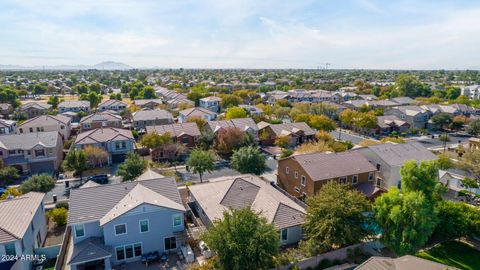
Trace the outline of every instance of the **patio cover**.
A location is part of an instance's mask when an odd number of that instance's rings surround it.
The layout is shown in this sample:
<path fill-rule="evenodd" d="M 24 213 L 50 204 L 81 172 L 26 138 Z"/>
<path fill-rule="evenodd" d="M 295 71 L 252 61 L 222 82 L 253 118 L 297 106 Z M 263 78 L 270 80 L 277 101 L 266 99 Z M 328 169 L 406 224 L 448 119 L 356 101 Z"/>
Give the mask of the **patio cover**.
<path fill-rule="evenodd" d="M 97 237 L 93 237 L 85 240 L 73 246 L 73 252 L 70 260 L 67 264 L 75 265 L 89 262 L 107 258 L 113 256 L 108 250 L 110 249 L 104 245 L 102 239 Z"/>

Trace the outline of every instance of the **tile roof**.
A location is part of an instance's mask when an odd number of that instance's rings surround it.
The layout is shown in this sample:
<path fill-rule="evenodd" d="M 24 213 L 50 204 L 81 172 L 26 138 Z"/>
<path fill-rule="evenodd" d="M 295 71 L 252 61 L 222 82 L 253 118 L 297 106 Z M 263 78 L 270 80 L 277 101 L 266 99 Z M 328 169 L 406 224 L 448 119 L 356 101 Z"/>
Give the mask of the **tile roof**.
<path fill-rule="evenodd" d="M 133 114 L 133 120 L 136 121 L 141 121 L 159 119 L 172 119 L 173 121 L 173 117 L 171 113 L 165 110 L 157 109 L 153 110 L 141 110 L 134 113 Z"/>
<path fill-rule="evenodd" d="M 233 127 L 235 127 L 243 131 L 250 129 L 254 131 L 258 131 L 258 128 L 256 124 L 253 120 L 252 118 L 238 118 L 234 119 L 228 120 L 208 121 L 206 125 L 214 132 L 215 132 L 222 128 Z"/>
<path fill-rule="evenodd" d="M 397 98 L 392 98 L 392 102 L 393 101 L 397 103 L 402 105 L 406 105 L 414 103 L 414 100 L 412 98 L 408 97 L 395 97 Z"/>
<path fill-rule="evenodd" d="M 18 122 L 13 120 L 0 119 L 0 127 L 5 127 L 3 128 L 11 127 L 11 126 L 16 124 Z"/>
<path fill-rule="evenodd" d="M 109 99 L 111 100 L 107 100 L 99 104 L 98 107 L 103 107 L 120 106 L 127 106 L 127 103 L 124 102 L 119 100 Z"/>
<path fill-rule="evenodd" d="M 178 189 L 174 178 L 157 178 L 154 174 L 152 179 L 145 177 L 140 181 L 126 182 L 72 190 L 70 196 L 70 203 L 68 221 L 69 224 L 74 224 L 101 220 L 108 221 L 112 214 L 117 214 L 126 210 L 118 203 L 123 202 L 136 203 L 133 201 L 138 200 L 147 203 L 153 203 L 157 204 L 164 203 L 170 207 L 179 207 L 182 203 Z"/>
<path fill-rule="evenodd" d="M 19 107 L 20 110 L 25 110 L 32 107 L 33 108 L 39 109 L 42 110 L 47 110 L 51 108 L 52 106 L 49 104 L 41 102 L 29 102 L 24 104 Z"/>
<path fill-rule="evenodd" d="M 392 166 L 401 166 L 405 161 L 410 160 L 424 161 L 427 160 L 435 160 L 439 158 L 426 148 L 417 142 L 407 142 L 409 143 L 395 144 L 389 143 L 367 146 L 369 148 L 388 164 Z"/>
<path fill-rule="evenodd" d="M 160 99 L 136 99 L 135 101 L 134 99 L 134 104 L 138 106 L 143 106 L 147 104 L 152 102 L 153 103 L 162 104 L 162 100 Z"/>
<path fill-rule="evenodd" d="M 304 122 L 297 122 L 295 123 L 290 123 L 274 124 L 270 124 L 268 125 L 272 130 L 275 134 L 277 136 L 289 135 L 293 133 L 298 133 L 299 131 L 303 131 L 304 135 L 308 136 L 315 135 L 316 131 L 311 128 Z M 261 127 L 259 124 L 259 129 L 261 129 Z"/>
<path fill-rule="evenodd" d="M 82 100 L 76 100 L 72 101 L 64 101 L 58 104 L 58 108 L 63 108 L 61 107 L 68 108 L 90 108 L 90 101 Z"/>
<path fill-rule="evenodd" d="M 377 119 L 377 125 L 382 128 L 386 128 L 391 127 L 392 124 L 394 124 L 397 126 L 401 126 L 406 124 L 408 123 L 404 121 L 394 115 L 387 115 L 385 116 L 378 116 Z"/>
<path fill-rule="evenodd" d="M 22 239 L 25 233 L 30 226 L 35 214 L 43 200 L 45 193 L 30 192 L 15 198 L 0 201 L 0 243 L 10 242 L 15 240 Z"/>
<path fill-rule="evenodd" d="M 19 149 L 28 150 L 39 144 L 48 148 L 57 146 L 58 137 L 59 135 L 58 131 L 52 131 L 50 132 L 40 132 L 34 133 L 16 134 L 0 136 L 0 147 L 4 149 Z"/>
<path fill-rule="evenodd" d="M 173 136 L 177 137 L 182 135 L 185 134 L 192 136 L 200 136 L 201 134 L 196 123 L 192 123 L 189 122 L 185 123 L 179 123 L 163 125 L 147 126 L 146 128 L 146 132 L 149 133 L 153 133 L 155 132 L 161 135 L 167 133 L 168 133 L 172 136 Z"/>
<path fill-rule="evenodd" d="M 355 269 L 362 270 L 411 270 L 415 269 L 442 270 L 458 270 L 458 268 L 453 267 L 442 264 L 424 259 L 410 255 L 406 255 L 401 257 L 397 258 L 382 257 L 376 256 L 371 257 L 366 261 L 356 267 Z"/>
<path fill-rule="evenodd" d="M 323 180 L 369 172 L 375 171 L 376 169 L 368 160 L 359 153 L 355 152 L 344 152 L 342 153 L 317 153 L 294 155 L 289 158 L 297 161 L 299 165 L 303 168 L 313 181 Z"/>
<path fill-rule="evenodd" d="M 91 144 L 105 142 L 121 140 L 134 140 L 131 130 L 116 128 L 108 127 L 106 128 L 99 128 L 84 132 L 79 134 L 75 140 L 75 144 Z"/>
<path fill-rule="evenodd" d="M 221 101 L 221 98 L 214 96 L 208 96 L 210 97 L 206 97 L 199 100 L 206 101 Z"/>
<path fill-rule="evenodd" d="M 105 111 L 103 112 L 98 112 L 81 118 L 80 123 L 84 123 L 101 122 L 107 122 L 122 121 L 122 117 L 119 115 Z"/>
<path fill-rule="evenodd" d="M 190 192 L 204 211 L 211 221 L 222 218 L 224 211 L 230 208 L 236 209 L 250 206 L 254 210 L 261 213 L 264 217 L 278 229 L 299 225 L 303 223 L 306 212 L 304 208 L 296 203 L 289 197 L 281 192 L 265 181 L 253 175 L 242 175 L 235 177 L 227 177 L 216 179 L 210 179 L 210 182 L 189 187 Z"/>
<path fill-rule="evenodd" d="M 59 124 L 67 125 L 70 123 L 71 119 L 70 117 L 63 115 L 42 115 L 27 120 L 20 125 L 19 127 L 37 127 L 53 125 L 61 125 Z"/>
<path fill-rule="evenodd" d="M 73 246 L 72 254 L 68 264 L 73 264 L 73 265 L 82 263 L 89 262 L 105 258 L 113 256 L 110 252 L 111 248 L 104 245 L 103 239 L 99 237 L 90 237 Z"/>
<path fill-rule="evenodd" d="M 184 116 L 185 117 L 202 117 L 202 119 L 204 115 L 217 115 L 217 113 L 202 107 L 192 107 L 194 108 L 190 108 L 180 111 L 179 114 Z"/>

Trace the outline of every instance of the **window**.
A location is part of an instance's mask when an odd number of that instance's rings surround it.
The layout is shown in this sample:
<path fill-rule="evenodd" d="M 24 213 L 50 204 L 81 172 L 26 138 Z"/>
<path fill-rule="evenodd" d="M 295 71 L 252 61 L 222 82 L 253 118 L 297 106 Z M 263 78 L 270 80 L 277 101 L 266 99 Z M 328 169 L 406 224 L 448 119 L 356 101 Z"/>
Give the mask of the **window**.
<path fill-rule="evenodd" d="M 14 150 L 9 150 L 8 153 L 10 155 L 15 155 L 16 151 Z"/>
<path fill-rule="evenodd" d="M 358 175 L 353 175 L 352 178 L 352 184 L 357 184 L 358 182 Z"/>
<path fill-rule="evenodd" d="M 298 193 L 300 193 L 300 189 L 297 187 L 295 187 L 295 191 Z"/>
<path fill-rule="evenodd" d="M 33 133 L 33 128 L 31 126 L 29 129 L 30 133 Z"/>
<path fill-rule="evenodd" d="M 377 186 L 381 186 L 381 180 L 382 182 L 381 178 L 377 178 L 376 185 Z"/>
<path fill-rule="evenodd" d="M 129 258 L 133 258 L 134 256 L 133 250 L 133 246 L 131 245 L 126 245 L 125 248 L 125 254 L 127 259 Z"/>
<path fill-rule="evenodd" d="M 84 237 L 85 235 L 85 229 L 83 224 L 78 224 L 74 226 L 75 232 L 76 239 L 77 238 Z"/>
<path fill-rule="evenodd" d="M 282 229 L 280 233 L 281 235 L 281 241 L 287 241 L 288 239 L 288 229 L 286 228 L 284 229 Z"/>
<path fill-rule="evenodd" d="M 298 171 L 295 171 L 294 174 L 294 178 L 297 179 L 298 179 Z"/>
<path fill-rule="evenodd" d="M 5 247 L 5 251 L 6 253 L 4 254 L 9 255 L 15 256 L 17 255 L 16 253 L 15 244 L 13 243 L 9 244 L 6 244 Z"/>
<path fill-rule="evenodd" d="M 288 174 L 289 174 L 289 167 L 287 167 L 289 166 L 285 167 L 285 173 Z"/>
<path fill-rule="evenodd" d="M 39 150 L 35 150 L 35 156 L 45 156 L 45 150 L 43 149 L 37 149 Z"/>
<path fill-rule="evenodd" d="M 116 251 L 117 260 L 120 261 L 125 259 L 125 254 L 124 247 L 118 247 L 117 246 Z"/>
<path fill-rule="evenodd" d="M 147 219 L 143 220 L 141 220 L 139 221 L 140 227 L 140 232 L 143 233 L 148 232 L 149 230 L 149 220 Z"/>
<path fill-rule="evenodd" d="M 182 143 L 184 144 L 188 144 L 189 142 L 189 137 L 185 136 L 183 137 L 182 138 Z"/>
<path fill-rule="evenodd" d="M 182 215 L 180 214 L 176 214 L 174 215 L 173 216 L 173 227 L 177 227 L 182 225 Z"/>
<path fill-rule="evenodd" d="M 21 127 L 19 130 L 20 133 L 23 133 L 23 129 Z"/>
<path fill-rule="evenodd" d="M 123 150 L 124 149 L 126 148 L 126 142 L 121 142 L 121 146 Z"/>
<path fill-rule="evenodd" d="M 36 236 L 37 240 L 37 247 L 41 247 L 42 241 L 40 231 L 38 231 Z"/>
<path fill-rule="evenodd" d="M 369 181 L 373 181 L 373 176 L 374 176 L 373 172 L 369 172 L 368 179 Z"/>
<path fill-rule="evenodd" d="M 115 235 L 122 235 L 127 233 L 126 224 L 117 224 L 119 225 L 115 225 Z"/>
<path fill-rule="evenodd" d="M 135 244 L 134 245 L 134 256 L 137 257 L 141 256 L 142 254 L 142 245 L 139 243 Z"/>
<path fill-rule="evenodd" d="M 165 250 L 177 249 L 176 248 L 176 238 L 174 237 L 164 238 Z"/>
<path fill-rule="evenodd" d="M 347 178 L 348 177 L 344 176 L 339 178 L 340 182 L 340 184 L 346 184 L 347 182 Z"/>
<path fill-rule="evenodd" d="M 301 177 L 301 184 L 302 186 L 306 186 L 306 178 L 303 174 Z"/>
<path fill-rule="evenodd" d="M 61 128 L 62 130 L 65 129 L 65 126 L 61 125 Z"/>
<path fill-rule="evenodd" d="M 376 165 L 377 171 L 380 171 L 381 165 L 377 163 Z"/>

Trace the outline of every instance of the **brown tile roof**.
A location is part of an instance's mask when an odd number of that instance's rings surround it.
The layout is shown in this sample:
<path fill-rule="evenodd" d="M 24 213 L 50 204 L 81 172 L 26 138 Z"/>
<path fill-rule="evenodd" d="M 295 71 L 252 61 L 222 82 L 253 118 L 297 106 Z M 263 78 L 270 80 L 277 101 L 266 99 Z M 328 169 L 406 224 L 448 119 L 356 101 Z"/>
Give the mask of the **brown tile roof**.
<path fill-rule="evenodd" d="M 174 124 L 160 125 L 152 126 L 148 126 L 146 127 L 146 131 L 147 133 L 151 133 L 155 132 L 161 135 L 167 133 L 168 133 L 172 136 L 173 136 L 177 137 L 183 135 L 181 134 L 186 134 L 192 136 L 200 136 L 201 134 L 196 123 L 178 123 Z"/>
<path fill-rule="evenodd" d="M 235 127 L 243 131 L 246 131 L 247 129 L 251 129 L 254 131 L 258 131 L 258 128 L 256 124 L 253 120 L 252 118 L 236 118 L 238 119 L 224 120 L 214 121 L 210 121 L 206 124 L 213 132 L 217 132 L 220 129 L 230 127 Z"/>
<path fill-rule="evenodd" d="M 216 115 L 218 114 L 210 110 L 200 107 L 192 107 L 194 108 L 190 108 L 180 111 L 179 114 L 183 115 L 186 117 L 192 117 L 196 116 L 204 118 L 202 117 L 205 115 Z"/>
<path fill-rule="evenodd" d="M 63 115 L 42 115 L 27 120 L 20 125 L 19 127 L 38 127 L 50 125 L 61 125 L 59 124 L 67 125 L 70 123 L 71 119 L 70 117 Z"/>
<path fill-rule="evenodd" d="M 295 160 L 306 172 L 311 178 L 314 181 L 329 179 L 340 177 L 375 171 L 376 169 L 368 160 L 359 153 L 355 152 L 344 152 L 342 153 L 317 153 L 296 155 L 286 158 Z"/>
<path fill-rule="evenodd" d="M 81 118 L 80 123 L 84 123 L 101 122 L 107 121 L 108 122 L 118 121 L 122 121 L 122 117 L 120 115 L 108 112 L 109 111 L 106 111 L 102 112 L 98 112 Z"/>
<path fill-rule="evenodd" d="M 267 125 L 272 129 L 276 136 L 289 135 L 292 133 L 296 133 L 300 131 L 304 131 L 304 135 L 309 136 L 314 135 L 317 133 L 305 123 L 303 122 L 298 122 L 294 123 L 272 124 Z M 262 127 L 259 126 L 260 130 Z"/>
<path fill-rule="evenodd" d="M 133 136 L 131 131 L 126 129 L 113 128 L 109 127 L 110 128 L 99 128 L 84 132 L 79 134 L 75 140 L 75 144 L 91 144 L 111 141 L 120 140 L 134 140 Z"/>

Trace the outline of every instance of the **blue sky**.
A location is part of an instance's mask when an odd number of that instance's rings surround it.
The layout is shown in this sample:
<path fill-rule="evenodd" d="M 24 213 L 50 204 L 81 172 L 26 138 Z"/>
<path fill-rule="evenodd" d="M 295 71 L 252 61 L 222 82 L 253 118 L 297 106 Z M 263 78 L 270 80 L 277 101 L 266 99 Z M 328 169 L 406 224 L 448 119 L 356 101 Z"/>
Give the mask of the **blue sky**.
<path fill-rule="evenodd" d="M 103 61 L 119 61 L 137 67 L 234 68 L 315 68 L 331 62 L 331 68 L 427 69 L 462 69 L 480 67 L 480 1 L 400 0 L 396 1 L 362 0 L 207 0 L 87 0 L 66 1 L 45 0 L 1 0 L 0 5 L 0 64 L 31 65 L 93 64 Z"/>

